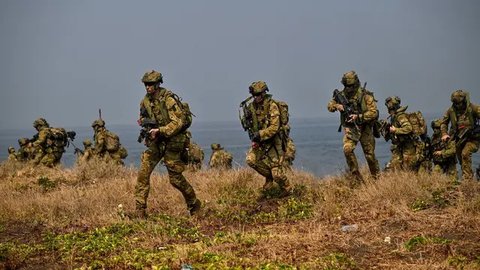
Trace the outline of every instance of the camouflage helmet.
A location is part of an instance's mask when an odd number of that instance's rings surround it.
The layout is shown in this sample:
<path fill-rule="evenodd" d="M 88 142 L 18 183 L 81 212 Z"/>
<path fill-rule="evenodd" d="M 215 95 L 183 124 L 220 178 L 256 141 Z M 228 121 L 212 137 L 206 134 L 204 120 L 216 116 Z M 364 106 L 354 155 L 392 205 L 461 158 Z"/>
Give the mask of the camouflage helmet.
<path fill-rule="evenodd" d="M 467 92 L 463 90 L 455 90 L 451 95 L 451 102 L 454 103 L 458 103 L 456 104 L 466 101 L 468 93 L 469 92 Z"/>
<path fill-rule="evenodd" d="M 255 81 L 249 86 L 249 90 L 250 94 L 255 95 L 261 94 L 261 93 L 269 91 L 269 90 L 266 83 L 263 81 Z"/>
<path fill-rule="evenodd" d="M 105 126 L 105 122 L 101 119 L 98 119 L 94 121 L 91 126 L 94 128 L 97 127 L 103 127 Z"/>
<path fill-rule="evenodd" d="M 440 129 L 442 123 L 442 119 L 436 119 L 432 121 L 431 124 L 431 128 L 434 129 Z"/>
<path fill-rule="evenodd" d="M 392 96 L 387 98 L 386 97 L 385 104 L 388 109 L 394 109 L 399 107 L 401 103 L 401 99 L 397 96 Z"/>
<path fill-rule="evenodd" d="M 8 152 L 9 154 L 14 153 L 15 153 L 15 148 L 11 146 L 9 147 L 8 148 Z"/>
<path fill-rule="evenodd" d="M 163 83 L 163 77 L 161 73 L 154 70 L 150 70 L 152 71 L 147 71 L 143 76 L 141 80 L 144 83 Z"/>
<path fill-rule="evenodd" d="M 83 142 L 84 147 L 88 147 L 92 145 L 92 141 L 89 139 L 85 139 Z"/>
<path fill-rule="evenodd" d="M 359 80 L 357 75 L 355 71 L 352 70 L 352 71 L 347 72 L 343 74 L 341 82 L 344 86 L 348 86 L 352 85 L 359 84 Z"/>
<path fill-rule="evenodd" d="M 33 126 L 34 128 L 41 127 L 49 127 L 49 125 L 47 121 L 43 118 L 39 118 L 37 119 L 33 122 Z"/>
<path fill-rule="evenodd" d="M 214 144 L 211 144 L 211 149 L 214 150 L 218 150 L 223 149 L 220 144 L 216 143 L 212 143 Z"/>
<path fill-rule="evenodd" d="M 19 140 L 18 138 L 18 143 L 21 147 L 22 146 L 27 144 L 31 141 L 27 138 L 21 138 Z"/>

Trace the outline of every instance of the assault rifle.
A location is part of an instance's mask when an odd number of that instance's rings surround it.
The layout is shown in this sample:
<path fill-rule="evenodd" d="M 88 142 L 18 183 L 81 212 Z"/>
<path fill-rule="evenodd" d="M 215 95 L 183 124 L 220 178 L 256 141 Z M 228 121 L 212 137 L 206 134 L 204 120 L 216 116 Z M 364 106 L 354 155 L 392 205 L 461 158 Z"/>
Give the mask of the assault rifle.
<path fill-rule="evenodd" d="M 385 141 L 393 140 L 395 136 L 390 131 L 390 127 L 392 126 L 390 122 L 384 119 L 380 119 L 382 120 L 379 120 L 380 126 L 379 130 L 380 134 L 384 137 Z"/>
<path fill-rule="evenodd" d="M 138 137 L 137 142 L 141 143 L 143 140 L 147 140 L 149 138 L 151 129 L 158 128 L 158 122 L 154 119 L 148 118 L 144 118 L 140 121 L 140 125 L 142 128 Z"/>
<path fill-rule="evenodd" d="M 341 104 L 342 105 L 344 110 L 340 112 L 342 117 L 343 117 L 344 121 L 348 121 L 351 115 L 355 114 L 353 107 L 351 106 L 345 96 L 344 97 L 338 89 L 335 89 L 333 92 L 333 98 L 337 104 Z M 341 123 L 337 131 L 340 132 L 341 132 L 341 128 L 342 124 Z"/>
<path fill-rule="evenodd" d="M 247 98 L 247 99 L 240 103 L 239 116 L 240 121 L 244 130 L 248 132 L 248 137 L 249 135 L 250 140 L 253 140 L 254 134 L 254 128 L 253 117 L 252 113 L 248 108 L 247 102 L 248 102 L 253 98 L 251 97 Z"/>
<path fill-rule="evenodd" d="M 454 135 L 453 138 L 455 141 L 457 146 L 461 146 L 469 139 L 473 137 L 476 137 L 480 135 L 480 125 L 477 120 L 474 125 L 473 127 L 458 129 L 457 130 Z"/>

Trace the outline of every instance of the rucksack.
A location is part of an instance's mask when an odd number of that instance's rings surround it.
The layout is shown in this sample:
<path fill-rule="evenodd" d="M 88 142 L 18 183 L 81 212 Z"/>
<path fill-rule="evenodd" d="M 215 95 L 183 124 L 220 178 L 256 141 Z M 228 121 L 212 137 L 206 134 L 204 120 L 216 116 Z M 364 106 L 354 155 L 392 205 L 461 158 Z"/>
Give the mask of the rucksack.
<path fill-rule="evenodd" d="M 422 113 L 419 111 L 416 112 L 406 113 L 407 116 L 409 121 L 412 126 L 413 131 L 412 132 L 413 135 L 419 137 L 424 135 L 427 134 L 427 125 Z"/>
<path fill-rule="evenodd" d="M 67 146 L 68 142 L 67 131 L 63 128 L 49 128 L 49 134 L 48 138 L 47 143 L 50 146 L 59 147 L 63 147 Z"/>
<path fill-rule="evenodd" d="M 280 101 L 274 100 L 274 101 L 277 105 L 279 107 L 280 117 L 280 123 L 281 127 L 286 126 L 288 125 L 289 121 L 289 115 L 288 104 L 282 101 Z"/>
<path fill-rule="evenodd" d="M 106 130 L 105 133 L 106 137 L 105 138 L 105 142 L 107 151 L 112 152 L 119 150 L 120 146 L 120 141 L 118 135 L 108 130 Z"/>

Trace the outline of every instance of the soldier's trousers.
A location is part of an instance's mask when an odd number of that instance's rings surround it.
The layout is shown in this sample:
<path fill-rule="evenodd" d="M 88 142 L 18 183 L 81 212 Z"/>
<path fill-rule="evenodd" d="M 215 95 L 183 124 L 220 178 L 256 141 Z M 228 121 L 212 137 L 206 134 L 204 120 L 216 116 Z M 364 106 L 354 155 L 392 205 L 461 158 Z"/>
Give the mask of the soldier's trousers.
<path fill-rule="evenodd" d="M 434 172 L 442 174 L 446 174 L 453 182 L 457 180 L 457 174 L 456 163 L 454 159 L 453 162 L 435 163 L 433 169 Z"/>
<path fill-rule="evenodd" d="M 415 141 L 409 140 L 396 144 L 392 144 L 391 148 L 392 156 L 390 162 L 391 167 L 395 170 L 399 170 L 399 169 L 415 171 L 417 170 L 416 166 L 417 162 L 417 156 L 416 152 Z"/>
<path fill-rule="evenodd" d="M 162 143 L 151 143 L 149 147 L 143 153 L 141 159 L 141 164 L 137 179 L 135 190 L 136 209 L 145 209 L 147 206 L 147 200 L 150 189 L 150 176 L 155 167 L 162 158 L 167 168 L 170 183 L 181 192 L 188 207 L 192 207 L 196 202 L 196 195 L 193 188 L 185 178 L 182 173 L 185 169 L 186 161 L 183 157 L 185 150 L 184 141 L 179 140 L 179 141 L 166 143 L 166 145 Z M 178 137 L 180 134 L 175 137 Z"/>
<path fill-rule="evenodd" d="M 456 152 L 457 158 L 461 166 L 462 174 L 462 179 L 465 180 L 469 180 L 473 179 L 472 158 L 472 154 L 477 152 L 479 150 L 480 142 L 478 141 L 472 140 L 468 140 L 463 146 L 457 147 Z"/>
<path fill-rule="evenodd" d="M 364 126 L 360 127 L 360 131 L 348 128 L 345 129 L 345 134 L 343 138 L 343 150 L 350 173 L 355 174 L 359 174 L 358 162 L 354 151 L 358 142 L 360 142 L 366 160 L 370 171 L 371 175 L 376 178 L 380 171 L 379 163 L 375 155 L 375 139 L 373 135 L 372 127 L 369 124 Z"/>
<path fill-rule="evenodd" d="M 267 186 L 274 181 L 283 189 L 289 189 L 290 187 L 289 181 L 285 173 L 286 169 L 284 165 L 283 154 L 280 146 L 275 147 L 261 146 L 256 147 L 251 147 L 248 152 L 246 158 L 246 163 L 260 174 L 265 177 L 266 182 L 266 186 Z"/>

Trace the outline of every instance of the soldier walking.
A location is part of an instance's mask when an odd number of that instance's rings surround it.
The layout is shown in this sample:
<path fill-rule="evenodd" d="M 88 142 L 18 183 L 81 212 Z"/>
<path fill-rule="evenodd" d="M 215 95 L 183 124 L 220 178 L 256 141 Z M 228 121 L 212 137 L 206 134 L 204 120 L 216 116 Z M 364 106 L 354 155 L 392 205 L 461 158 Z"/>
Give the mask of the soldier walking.
<path fill-rule="evenodd" d="M 285 157 L 286 145 L 288 139 L 283 130 L 288 127 L 283 127 L 280 118 L 281 113 L 278 103 L 271 98 L 273 97 L 265 92 L 270 91 L 264 81 L 256 81 L 250 85 L 249 90 L 251 97 L 244 102 L 254 99 L 249 104 L 242 102 L 246 107 L 248 115 L 244 115 L 242 123 L 247 122 L 252 123 L 249 129 L 250 138 L 252 142 L 251 146 L 247 154 L 246 163 L 260 174 L 265 177 L 265 182 L 263 189 L 266 191 L 274 187 L 274 182 L 277 183 L 280 189 L 280 196 L 286 196 L 291 193 L 291 189 L 289 181 L 286 175 Z"/>
<path fill-rule="evenodd" d="M 140 114 L 139 125 L 146 118 L 155 120 L 158 126 L 149 130 L 145 142 L 147 148 L 143 153 L 141 159 L 141 164 L 137 179 L 137 183 L 135 189 L 136 211 L 136 216 L 141 217 L 146 217 L 147 200 L 150 188 L 150 176 L 155 167 L 162 158 L 166 166 L 168 172 L 170 183 L 181 192 L 184 198 L 188 209 L 193 216 L 201 208 L 201 202 L 197 198 L 194 189 L 185 178 L 182 173 L 185 169 L 188 160 L 187 153 L 188 140 L 187 131 L 187 120 L 188 114 L 177 96 L 167 89 L 159 86 L 163 81 L 162 74 L 154 70 L 145 73 L 141 81 L 145 84 L 146 94 L 140 105 Z"/>
<path fill-rule="evenodd" d="M 461 90 L 456 90 L 451 95 L 452 106 L 448 108 L 443 117 L 441 126 L 442 140 L 446 142 L 451 139 L 455 140 L 457 158 L 461 166 L 463 180 L 473 180 L 472 158 L 472 154 L 477 152 L 479 150 L 480 142 L 480 127 L 478 122 L 480 118 L 480 106 L 472 103 L 470 101 L 468 92 Z"/>
<path fill-rule="evenodd" d="M 349 71 L 343 75 L 341 82 L 345 88 L 341 91 L 337 92 L 339 96 L 335 96 L 328 104 L 328 110 L 331 112 L 339 111 L 341 114 L 341 125 L 344 131 L 343 144 L 343 150 L 350 173 L 357 182 L 362 182 L 363 178 L 360 173 L 357 159 L 354 151 L 358 142 L 360 142 L 372 176 L 377 179 L 380 170 L 378 161 L 375 155 L 375 140 L 373 132 L 374 123 L 378 118 L 378 109 L 372 92 L 369 91 L 360 85 L 359 79 L 355 71 Z M 340 104 L 339 99 L 345 99 L 347 104 Z"/>

